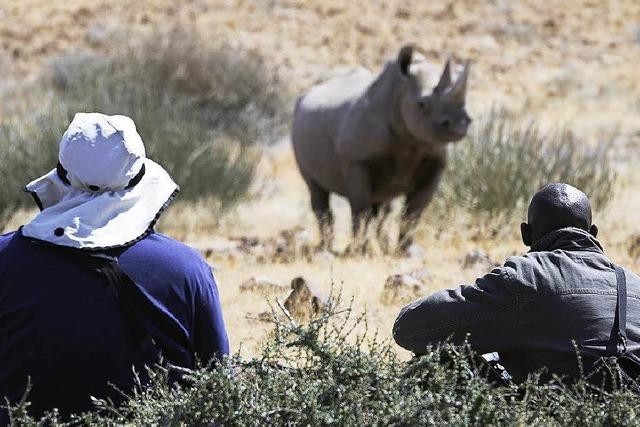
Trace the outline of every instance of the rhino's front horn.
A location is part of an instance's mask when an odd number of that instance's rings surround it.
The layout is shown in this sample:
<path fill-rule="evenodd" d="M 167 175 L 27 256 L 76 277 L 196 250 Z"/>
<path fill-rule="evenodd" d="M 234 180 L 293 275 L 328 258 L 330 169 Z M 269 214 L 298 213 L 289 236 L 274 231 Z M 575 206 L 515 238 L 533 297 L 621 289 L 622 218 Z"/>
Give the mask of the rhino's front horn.
<path fill-rule="evenodd" d="M 446 62 L 443 72 L 437 84 L 432 91 L 435 93 L 441 93 L 445 91 L 451 84 L 450 63 L 450 58 Z"/>
<path fill-rule="evenodd" d="M 470 65 L 470 61 L 467 60 L 465 63 L 464 68 L 460 75 L 454 84 L 451 88 L 448 93 L 449 98 L 453 101 L 459 103 L 464 103 L 465 101 L 467 84 L 468 76 Z"/>
<path fill-rule="evenodd" d="M 404 45 L 401 49 L 398 55 L 397 61 L 401 72 L 405 76 L 409 74 L 409 68 L 412 62 L 413 55 L 414 49 L 412 45 Z"/>

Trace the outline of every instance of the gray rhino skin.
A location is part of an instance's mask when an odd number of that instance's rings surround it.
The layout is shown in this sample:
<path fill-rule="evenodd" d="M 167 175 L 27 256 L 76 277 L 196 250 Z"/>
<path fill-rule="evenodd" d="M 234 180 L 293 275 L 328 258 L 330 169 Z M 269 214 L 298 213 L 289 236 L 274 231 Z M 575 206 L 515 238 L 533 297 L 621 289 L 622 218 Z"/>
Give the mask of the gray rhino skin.
<path fill-rule="evenodd" d="M 329 204 L 329 193 L 338 193 L 350 201 L 354 242 L 349 249 L 365 250 L 368 225 L 371 219 L 379 216 L 378 235 L 382 237 L 381 226 L 390 210 L 390 201 L 397 196 L 406 196 L 400 229 L 398 250 L 406 252 L 412 244 L 413 231 L 423 211 L 432 199 L 445 167 L 447 143 L 460 140 L 466 135 L 470 119 L 465 110 L 465 96 L 469 62 L 452 85 L 448 60 L 438 83 L 432 91 L 426 86 L 424 76 L 413 63 L 413 47 L 405 46 L 400 50 L 397 60 L 388 62 L 377 76 L 362 68 L 334 78 L 313 88 L 297 99 L 292 129 L 292 142 L 297 164 L 310 192 L 312 209 L 320 225 L 322 249 L 330 249 L 333 238 L 333 216 Z"/>

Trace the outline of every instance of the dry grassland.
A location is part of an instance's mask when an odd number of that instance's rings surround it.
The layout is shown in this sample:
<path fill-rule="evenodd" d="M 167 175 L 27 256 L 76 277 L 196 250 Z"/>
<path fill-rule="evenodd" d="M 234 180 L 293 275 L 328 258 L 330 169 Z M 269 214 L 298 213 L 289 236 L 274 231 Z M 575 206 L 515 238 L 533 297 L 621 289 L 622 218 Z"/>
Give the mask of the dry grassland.
<path fill-rule="evenodd" d="M 340 70 L 357 64 L 376 69 L 405 42 L 415 42 L 429 58 L 440 63 L 450 54 L 456 59 L 470 58 L 474 62 L 468 102 L 471 115 L 480 115 L 494 105 L 504 106 L 524 120 L 534 118 L 548 126 L 567 124 L 588 143 L 596 144 L 604 138 L 615 137 L 618 179 L 614 201 L 596 215 L 605 248 L 613 259 L 640 272 L 640 262 L 628 252 L 635 233 L 640 232 L 636 216 L 640 209 L 636 163 L 640 153 L 640 3 L 633 0 L 607 1 L 421 1 L 330 1 L 308 0 L 236 1 L 102 0 L 69 0 L 62 2 L 35 0 L 0 0 L 0 71 L 5 77 L 4 82 L 35 76 L 49 58 L 68 49 L 108 50 L 124 25 L 135 31 L 178 23 L 202 32 L 213 43 L 223 43 L 234 49 L 261 51 L 294 93 Z M 388 336 L 399 307 L 380 304 L 379 295 L 387 275 L 425 268 L 431 273 L 425 292 L 473 280 L 484 268 L 463 268 L 463 259 L 471 250 L 481 249 L 497 262 L 526 249 L 518 242 L 517 225 L 524 217 L 524 211 L 502 234 L 478 236 L 469 218 L 458 218 L 446 224 L 431 224 L 427 216 L 417 239 L 426 251 L 422 259 L 399 259 L 379 256 L 365 259 L 346 259 L 317 256 L 312 263 L 301 259 L 288 264 L 215 256 L 209 258 L 216 268 L 232 346 L 250 355 L 269 331 L 255 316 L 269 307 L 261 296 L 239 292 L 238 285 L 252 276 L 262 275 L 286 282 L 301 274 L 328 290 L 332 283 L 343 288 L 346 298 L 353 296 L 356 309 L 366 309 L 369 326 Z M 266 150 L 254 197 L 222 219 L 213 218 L 205 206 L 175 205 L 162 222 L 160 230 L 202 248 L 226 237 L 239 235 L 274 236 L 281 230 L 301 226 L 316 234 L 304 184 L 299 177 L 288 145 L 284 142 Z M 331 200 L 338 213 L 339 248 L 345 245 L 348 234 L 348 207 L 344 199 Z M 28 214 L 14 219 L 12 227 L 24 221 Z"/>

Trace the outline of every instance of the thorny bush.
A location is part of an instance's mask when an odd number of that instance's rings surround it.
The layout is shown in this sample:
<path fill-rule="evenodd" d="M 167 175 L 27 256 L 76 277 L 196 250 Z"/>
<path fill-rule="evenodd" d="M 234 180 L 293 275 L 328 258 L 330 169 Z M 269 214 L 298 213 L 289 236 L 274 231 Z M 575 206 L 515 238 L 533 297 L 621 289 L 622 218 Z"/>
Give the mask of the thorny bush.
<path fill-rule="evenodd" d="M 640 414 L 636 394 L 624 388 L 606 392 L 582 382 L 569 386 L 556 382 L 542 384 L 535 374 L 517 390 L 493 386 L 479 374 L 479 367 L 473 363 L 469 346 L 458 347 L 445 344 L 429 350 L 425 355 L 407 362 L 397 356 L 390 343 L 366 328 L 366 316 L 355 316 L 350 308 L 340 309 L 338 295 L 324 316 L 307 324 L 300 324 L 274 311 L 274 329 L 260 356 L 247 361 L 236 356 L 211 369 L 199 369 L 187 374 L 186 383 L 175 387 L 168 384 L 166 373 L 160 369 L 153 370 L 153 386 L 139 387 L 121 407 L 102 401 L 96 401 L 96 410 L 64 421 L 55 411 L 48 415 L 46 421 L 33 419 L 28 412 L 28 402 L 12 408 L 13 424 L 26 426 L 45 425 L 57 426 L 78 425 L 186 425 L 266 426 L 279 425 L 390 425 L 394 426 L 423 425 L 637 425 Z"/>

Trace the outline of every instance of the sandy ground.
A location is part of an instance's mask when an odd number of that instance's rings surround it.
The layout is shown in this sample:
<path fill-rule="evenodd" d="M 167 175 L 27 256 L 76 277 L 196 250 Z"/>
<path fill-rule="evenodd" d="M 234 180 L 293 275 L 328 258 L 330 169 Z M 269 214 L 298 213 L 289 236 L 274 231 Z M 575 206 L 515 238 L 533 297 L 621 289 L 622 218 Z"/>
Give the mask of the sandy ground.
<path fill-rule="evenodd" d="M 376 69 L 404 43 L 414 42 L 430 60 L 440 63 L 450 55 L 456 60 L 472 59 L 473 65 L 468 102 L 471 115 L 479 115 L 500 104 L 525 119 L 534 118 L 548 126 L 567 125 L 590 144 L 615 136 L 620 177 L 612 204 L 596 215 L 605 247 L 614 260 L 640 271 L 640 263 L 627 250 L 639 228 L 636 219 L 640 206 L 636 183 L 638 174 L 634 165 L 640 154 L 640 2 L 632 0 L 606 1 L 587 0 L 493 1 L 383 1 L 257 0 L 253 1 L 85 0 L 48 1 L 38 0 L 0 0 L 0 87 L 35 77 L 52 57 L 68 50 L 108 51 L 124 30 L 144 32 L 155 26 L 184 25 L 202 33 L 212 43 L 222 43 L 230 48 L 261 52 L 295 94 L 342 69 L 358 65 Z M 524 218 L 524 211 L 499 238 L 471 239 L 471 233 L 455 223 L 445 225 L 436 239 L 427 217 L 418 238 L 425 251 L 423 258 L 410 260 L 385 257 L 346 259 L 317 256 L 312 263 L 301 259 L 290 263 L 259 262 L 252 258 L 230 259 L 212 254 L 208 259 L 215 267 L 233 348 L 253 355 L 270 328 L 254 318 L 269 307 L 267 301 L 259 295 L 239 292 L 239 284 L 252 276 L 261 275 L 285 282 L 301 274 L 327 290 L 341 286 L 346 297 L 353 297 L 356 310 L 366 310 L 369 324 L 388 336 L 400 304 L 384 305 L 379 300 L 384 280 L 390 275 L 424 268 L 431 274 L 423 293 L 468 281 L 487 270 L 485 266 L 463 268 L 463 260 L 470 251 L 480 249 L 496 262 L 526 249 L 518 241 L 516 223 Z M 206 206 L 175 205 L 160 224 L 160 230 L 202 248 L 228 236 L 253 235 L 266 238 L 300 225 L 315 236 L 315 227 L 303 183 L 296 170 L 289 146 L 284 142 L 265 151 L 262 172 L 253 198 L 219 221 Z M 331 201 L 338 214 L 338 247 L 345 246 L 348 235 L 348 205 L 337 197 Z M 31 212 L 14 217 L 13 227 L 27 220 Z"/>
<path fill-rule="evenodd" d="M 303 276 L 316 284 L 327 293 L 341 289 L 345 301 L 353 298 L 356 311 L 366 311 L 369 328 L 379 328 L 383 336 L 389 337 L 392 325 L 402 303 L 382 304 L 381 298 L 385 281 L 389 275 L 426 270 L 429 276 L 420 292 L 422 294 L 463 283 L 472 283 L 474 279 L 490 270 L 485 263 L 464 268 L 465 257 L 474 250 L 484 251 L 492 261 L 502 263 L 507 256 L 524 253 L 527 249 L 519 240 L 518 224 L 527 214 L 523 211 L 498 238 L 473 238 L 465 223 L 444 224 L 437 238 L 427 216 L 418 234 L 418 242 L 424 250 L 424 256 L 416 259 L 395 258 L 378 255 L 370 258 L 337 258 L 318 255 L 311 262 L 301 259 L 290 263 L 260 262 L 250 258 L 229 259 L 224 256 L 211 256 L 208 261 L 215 266 L 221 290 L 225 312 L 234 348 L 242 348 L 246 354 L 253 354 L 259 347 L 259 342 L 270 329 L 256 319 L 258 314 L 269 310 L 269 302 L 286 297 L 286 291 L 266 298 L 253 293 L 239 291 L 239 285 L 253 276 L 264 276 L 286 284 L 296 276 Z M 287 229 L 298 226 L 304 227 L 316 239 L 315 221 L 309 208 L 304 184 L 299 177 L 288 146 L 284 145 L 271 154 L 278 163 L 277 172 L 270 176 L 272 191 L 240 206 L 235 214 L 225 219 L 217 231 L 206 233 L 197 221 L 179 222 L 184 212 L 179 206 L 167 216 L 161 226 L 162 230 L 190 242 L 197 247 L 205 248 L 228 236 L 246 235 L 267 238 Z M 605 210 L 597 213 L 595 219 L 601 230 L 600 239 L 609 255 L 616 261 L 640 272 L 640 260 L 630 255 L 629 248 L 638 228 L 634 214 L 640 206 L 634 179 L 622 177 L 618 183 L 616 197 Z M 332 198 L 332 205 L 337 215 L 337 248 L 343 248 L 347 243 L 349 232 L 349 208 L 345 199 Z M 201 211 L 195 218 L 204 218 Z"/>

